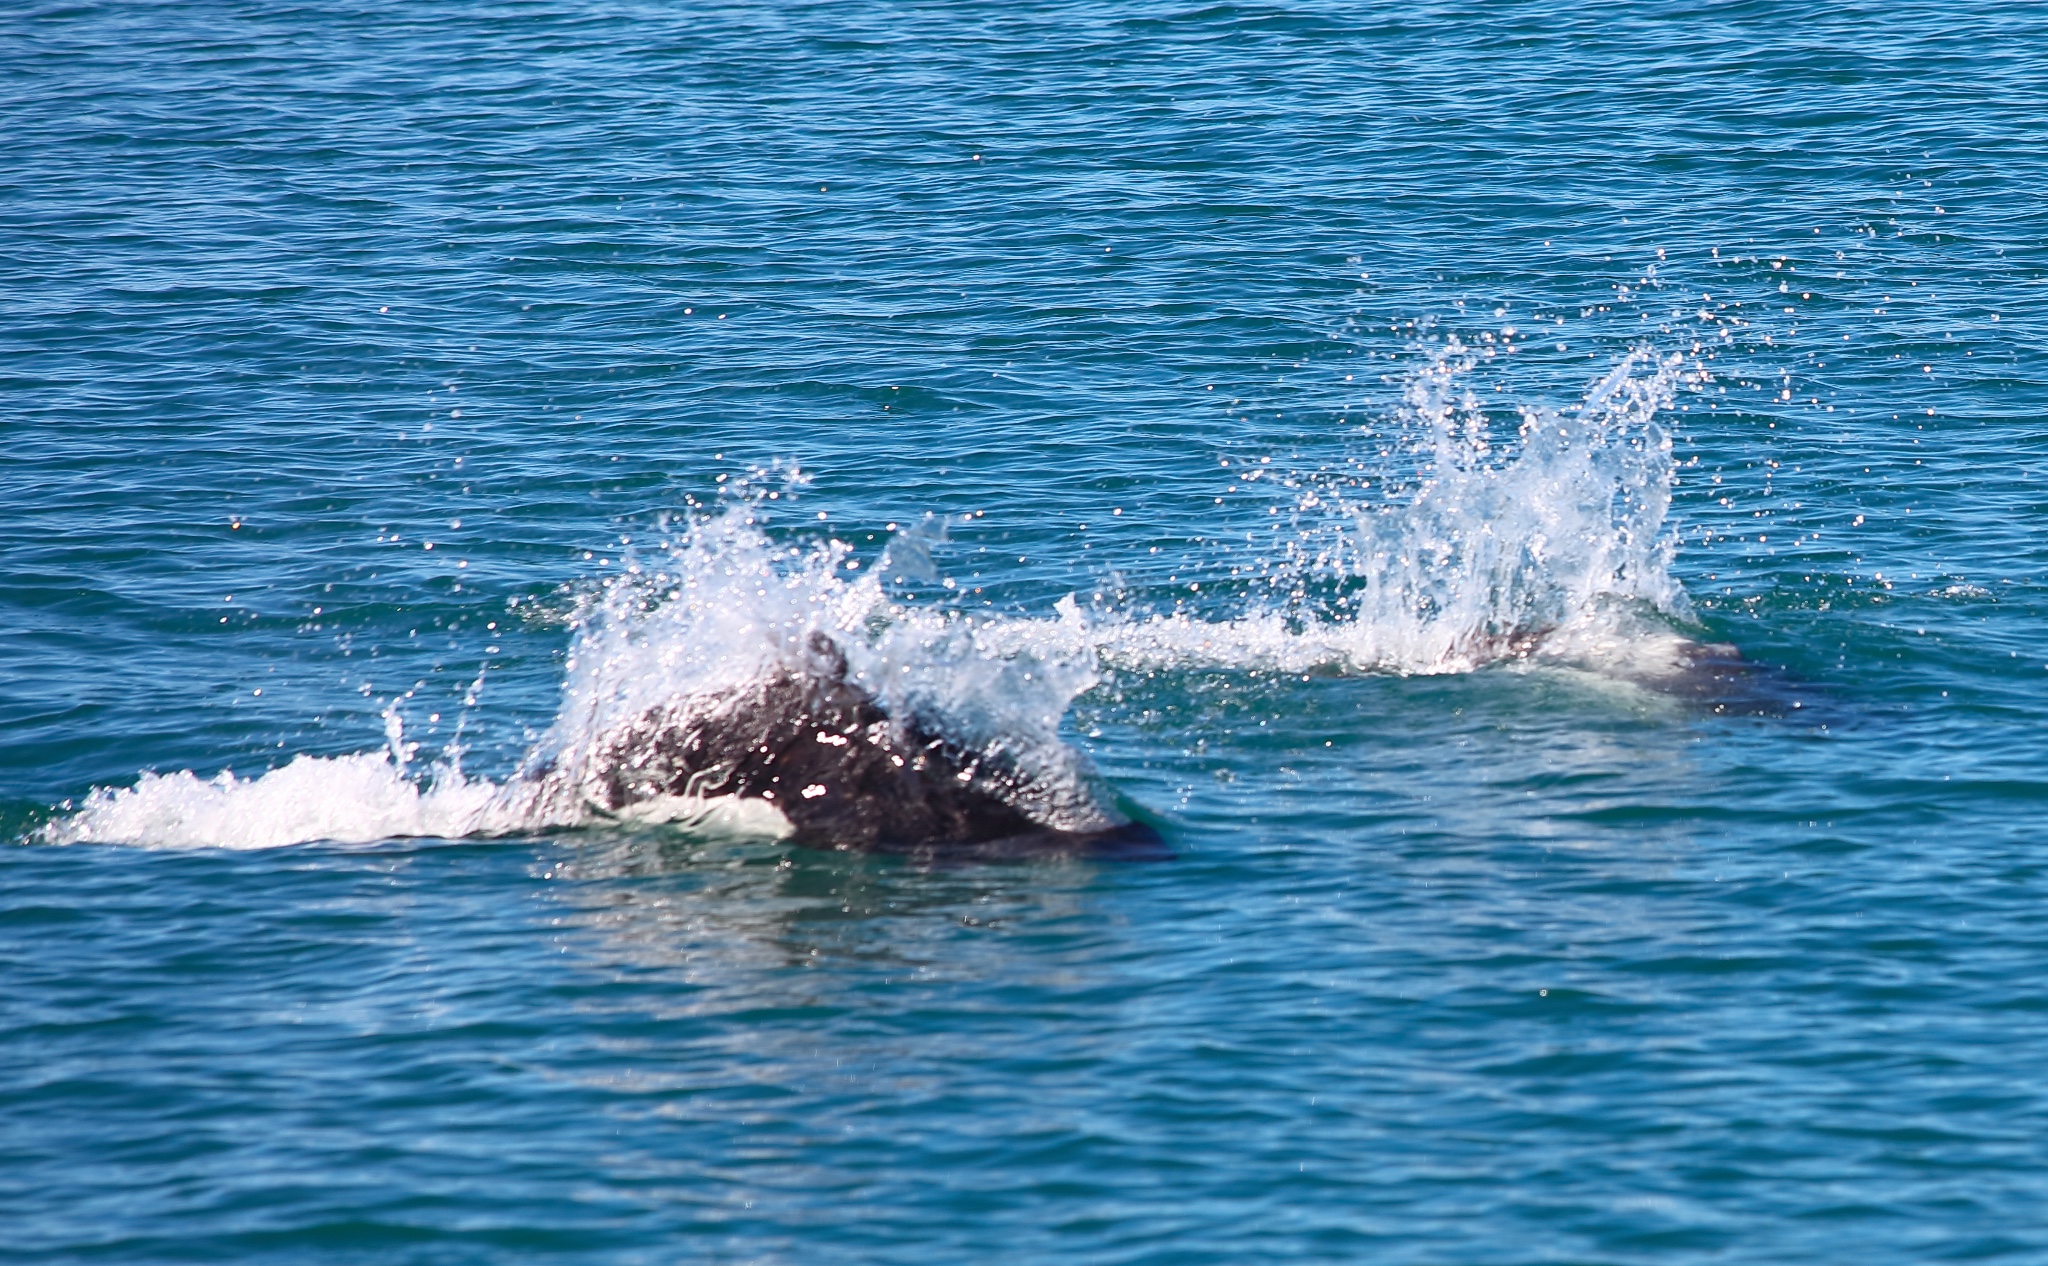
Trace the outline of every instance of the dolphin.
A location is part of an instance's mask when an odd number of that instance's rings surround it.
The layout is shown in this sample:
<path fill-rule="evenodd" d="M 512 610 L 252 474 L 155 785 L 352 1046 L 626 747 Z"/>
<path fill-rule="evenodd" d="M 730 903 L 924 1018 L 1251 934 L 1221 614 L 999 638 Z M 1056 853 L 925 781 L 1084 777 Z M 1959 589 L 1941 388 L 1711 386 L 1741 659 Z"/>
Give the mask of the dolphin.
<path fill-rule="evenodd" d="M 787 836 L 801 846 L 834 850 L 998 858 L 1055 855 L 1155 858 L 1170 857 L 1156 829 L 1098 805 L 1093 815 L 1100 824 L 1077 830 L 1045 826 L 1021 807 L 1044 782 L 998 744 L 972 748 L 914 716 L 893 715 L 874 694 L 850 676 L 846 655 L 828 634 L 813 631 L 792 661 L 743 686 L 664 703 L 602 737 L 581 766 L 580 797 L 606 815 L 633 816 L 633 809 L 674 799 L 699 804 L 726 796 L 770 805 L 787 822 Z M 559 778 L 565 772 L 551 767 L 533 772 Z"/>

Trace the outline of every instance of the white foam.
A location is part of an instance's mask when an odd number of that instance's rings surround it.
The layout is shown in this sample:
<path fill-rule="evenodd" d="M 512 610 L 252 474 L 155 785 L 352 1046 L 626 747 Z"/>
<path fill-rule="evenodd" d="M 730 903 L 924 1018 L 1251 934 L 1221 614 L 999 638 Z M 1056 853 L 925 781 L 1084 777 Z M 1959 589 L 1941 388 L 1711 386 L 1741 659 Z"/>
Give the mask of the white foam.
<path fill-rule="evenodd" d="M 357 843 L 404 836 L 457 836 L 516 828 L 516 824 L 494 820 L 492 807 L 499 788 L 487 781 L 469 781 L 451 773 L 424 788 L 403 775 L 381 751 L 333 758 L 300 756 L 257 777 L 242 779 L 227 770 L 205 781 L 186 771 L 165 775 L 144 773 L 134 787 L 94 790 L 76 813 L 53 822 L 44 834 L 53 843 L 124 843 L 163 848 L 257 849 L 315 840 Z"/>

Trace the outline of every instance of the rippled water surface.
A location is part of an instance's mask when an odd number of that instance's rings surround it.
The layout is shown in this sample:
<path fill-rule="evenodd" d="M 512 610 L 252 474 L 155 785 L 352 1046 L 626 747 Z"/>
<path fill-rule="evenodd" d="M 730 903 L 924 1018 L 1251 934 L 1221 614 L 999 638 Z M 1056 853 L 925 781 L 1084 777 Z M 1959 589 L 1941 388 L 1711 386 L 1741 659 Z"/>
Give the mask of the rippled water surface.
<path fill-rule="evenodd" d="M 2048 1259 L 2047 743 L 2048 243 L 2048 13 L 2023 5 L 809 4 L 254 4 L 14 5 L 0 30 L 0 1226 L 19 1261 L 1901 1262 Z M 598 760 L 626 718 L 761 672 L 823 629 L 890 708 L 1027 766 L 1034 821 L 1139 820 L 1165 842 L 1134 857 L 1055 848 L 999 857 L 800 848 L 755 823 L 621 816 L 545 781 Z"/>

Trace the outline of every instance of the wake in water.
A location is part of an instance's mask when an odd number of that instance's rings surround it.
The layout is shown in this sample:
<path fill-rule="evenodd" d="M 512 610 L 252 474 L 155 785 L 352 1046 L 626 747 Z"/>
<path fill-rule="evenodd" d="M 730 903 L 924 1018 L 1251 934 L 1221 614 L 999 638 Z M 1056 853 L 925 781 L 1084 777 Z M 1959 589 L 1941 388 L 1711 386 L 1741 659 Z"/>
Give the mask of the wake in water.
<path fill-rule="evenodd" d="M 1506 434 L 1464 385 L 1480 353 L 1453 340 L 1408 384 L 1395 445 L 1366 473 L 1318 473 L 1289 480 L 1295 534 L 1264 568 L 1265 593 L 1222 620 L 1179 609 L 1145 612 L 1136 597 L 1084 611 L 1069 597 L 1047 618 L 1005 617 L 893 600 L 883 577 L 928 565 L 933 534 L 905 533 L 865 569 L 843 540 L 781 545 L 764 530 L 765 502 L 741 500 L 692 521 L 657 554 L 594 591 L 577 617 L 560 712 L 519 770 L 501 783 L 465 777 L 452 763 L 416 780 L 394 715 L 388 750 L 330 759 L 302 756 L 257 778 L 144 775 L 134 788 L 95 790 L 78 811 L 47 826 L 47 840 L 249 848 L 305 841 L 500 834 L 619 820 L 679 823 L 694 831 L 779 836 L 826 848 L 957 847 L 1020 839 L 1054 847 L 1147 843 L 1059 730 L 1069 704 L 1108 673 L 1203 668 L 1446 674 L 1504 663 L 1551 663 L 1645 681 L 1677 675 L 1705 652 L 1682 633 L 1690 608 L 1669 571 L 1672 443 L 1657 420 L 1688 372 L 1679 360 L 1630 354 L 1570 410 L 1524 409 Z"/>

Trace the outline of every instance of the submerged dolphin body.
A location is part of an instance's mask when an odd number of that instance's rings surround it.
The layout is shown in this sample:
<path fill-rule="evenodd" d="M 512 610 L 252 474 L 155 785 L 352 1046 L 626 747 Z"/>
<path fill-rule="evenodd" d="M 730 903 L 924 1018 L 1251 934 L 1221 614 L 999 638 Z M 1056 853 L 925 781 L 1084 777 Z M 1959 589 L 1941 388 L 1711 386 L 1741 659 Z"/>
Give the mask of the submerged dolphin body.
<path fill-rule="evenodd" d="M 873 694 L 850 678 L 845 654 L 829 636 L 814 631 L 795 660 L 753 682 L 726 692 L 690 697 L 652 709 L 602 739 L 582 768 L 577 795 L 603 813 L 631 816 L 636 807 L 673 801 L 698 804 L 725 797 L 764 802 L 779 812 L 794 843 L 825 849 L 1005 857 L 1051 854 L 1146 857 L 1168 856 L 1156 830 L 1094 805 L 1083 830 L 1049 828 L 1022 809 L 1042 781 L 999 745 L 973 749 L 911 717 L 892 715 Z M 535 771 L 559 779 L 566 770 Z"/>
<path fill-rule="evenodd" d="M 1814 683 L 1799 681 L 1782 668 L 1746 659 L 1734 643 L 1702 641 L 1680 634 L 1659 644 L 1659 654 L 1635 664 L 1607 662 L 1601 669 L 1615 678 L 1649 691 L 1710 710 L 1713 714 L 1784 718 L 1803 713 L 1808 720 L 1820 720 L 1812 705 L 1826 700 Z M 1461 645 L 1461 652 L 1482 666 L 1536 662 L 1553 655 L 1550 640 L 1559 630 L 1547 624 L 1475 636 Z M 1577 663 L 1568 651 L 1549 660 L 1556 666 L 1572 667 Z"/>

